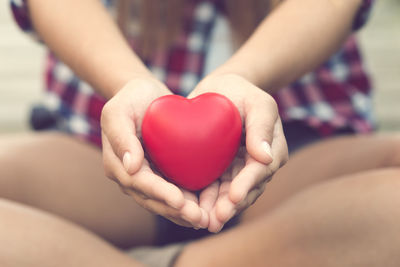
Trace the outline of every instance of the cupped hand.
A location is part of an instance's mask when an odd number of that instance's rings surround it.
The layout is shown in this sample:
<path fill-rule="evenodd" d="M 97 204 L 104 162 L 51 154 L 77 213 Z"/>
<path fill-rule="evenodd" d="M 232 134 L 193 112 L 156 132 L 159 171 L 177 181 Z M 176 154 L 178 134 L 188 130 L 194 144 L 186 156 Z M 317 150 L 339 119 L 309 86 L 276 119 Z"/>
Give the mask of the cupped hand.
<path fill-rule="evenodd" d="M 219 232 L 226 222 L 234 216 L 254 203 L 264 190 L 266 184 L 272 176 L 288 159 L 288 151 L 276 103 L 271 96 L 245 79 L 235 74 L 219 74 L 209 76 L 202 80 L 189 96 L 189 98 L 208 92 L 213 92 L 221 94 L 231 100 L 238 109 L 241 115 L 244 128 L 243 141 L 235 158 L 232 163 L 219 180 L 202 190 L 199 199 L 199 204 L 209 215 L 209 221 L 208 230 L 212 232 Z"/>
<path fill-rule="evenodd" d="M 184 190 L 167 181 L 155 172 L 154 172 L 145 156 L 140 140 L 141 136 L 141 126 L 144 114 L 151 102 L 157 98 L 171 93 L 162 83 L 155 79 L 149 78 L 137 78 L 127 83 L 117 94 L 106 103 L 102 111 L 101 120 L 103 151 L 103 162 L 106 175 L 119 184 L 123 192 L 133 197 L 138 204 L 152 212 L 161 215 L 178 224 L 187 227 L 202 228 L 207 227 L 209 222 L 208 215 L 203 209 L 199 207 L 198 198 L 195 194 Z"/>

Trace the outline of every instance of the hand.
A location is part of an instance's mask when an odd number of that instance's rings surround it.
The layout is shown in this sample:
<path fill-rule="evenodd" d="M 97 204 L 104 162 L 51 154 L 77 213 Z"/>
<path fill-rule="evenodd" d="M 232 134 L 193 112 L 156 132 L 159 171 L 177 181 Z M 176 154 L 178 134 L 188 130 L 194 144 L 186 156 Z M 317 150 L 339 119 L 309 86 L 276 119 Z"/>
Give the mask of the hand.
<path fill-rule="evenodd" d="M 157 98 L 171 93 L 161 82 L 150 78 L 137 78 L 129 82 L 112 98 L 104 106 L 101 117 L 103 152 L 103 161 L 106 175 L 119 184 L 123 192 L 133 197 L 139 205 L 157 214 L 161 215 L 182 226 L 200 228 L 208 227 L 208 214 L 198 206 L 198 198 L 194 194 L 179 188 L 161 177 L 152 170 L 145 156 L 140 140 L 141 125 L 143 117 L 150 103 Z"/>
<path fill-rule="evenodd" d="M 230 99 L 236 106 L 241 114 L 244 125 L 245 139 L 230 167 L 225 171 L 220 180 L 215 182 L 203 190 L 200 194 L 200 205 L 209 215 L 209 231 L 214 232 L 220 231 L 225 223 L 235 215 L 253 204 L 264 190 L 266 184 L 272 176 L 288 159 L 288 151 L 276 103 L 272 97 L 240 76 L 232 74 L 221 74 L 207 76 L 189 96 L 191 98 L 207 92 L 213 92 L 221 94 Z"/>

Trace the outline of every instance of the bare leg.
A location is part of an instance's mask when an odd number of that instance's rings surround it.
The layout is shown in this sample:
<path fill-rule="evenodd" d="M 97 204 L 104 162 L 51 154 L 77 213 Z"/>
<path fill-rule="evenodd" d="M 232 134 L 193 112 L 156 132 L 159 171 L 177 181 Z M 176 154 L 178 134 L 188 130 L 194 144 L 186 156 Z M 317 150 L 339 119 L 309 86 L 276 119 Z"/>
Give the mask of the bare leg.
<path fill-rule="evenodd" d="M 130 198 L 122 194 L 114 183 L 105 178 L 103 174 L 101 155 L 98 149 L 59 134 L 48 133 L 46 134 L 33 134 L 22 136 L 3 137 L 0 141 L 0 196 L 54 213 L 85 227 L 120 247 L 151 244 L 155 233 L 154 216 L 141 208 Z M 272 181 L 268 184 L 264 193 L 260 198 L 243 216 L 243 221 L 250 221 L 261 214 L 265 214 L 289 197 L 311 185 L 342 174 L 372 168 L 396 165 L 400 162 L 399 153 L 396 152 L 400 142 L 398 137 L 349 137 L 321 143 L 303 150 L 291 158 L 288 164 L 278 172 Z"/>
<path fill-rule="evenodd" d="M 60 216 L 78 224 L 94 232 L 119 247 L 130 247 L 138 244 L 142 245 L 151 244 L 154 238 L 155 226 L 154 216 L 137 205 L 133 199 L 123 194 L 115 183 L 106 178 L 103 172 L 101 153 L 98 149 L 63 135 L 54 133 L 35 134 L 11 136 L 0 139 L 0 197 L 8 199 L 35 207 Z"/>
<path fill-rule="evenodd" d="M 229 231 L 201 241 L 188 245 L 178 260 L 176 266 L 231 266 L 272 266 L 287 267 L 291 266 L 326 267 L 395 267 L 400 266 L 400 255 L 397 250 L 400 245 L 400 237 L 398 227 L 400 223 L 400 169 L 390 168 L 350 175 L 313 186 L 294 196 L 270 213 Z"/>
<path fill-rule="evenodd" d="M 12 267 L 17 266 L 46 267 L 80 266 L 85 267 L 107 267 L 111 266 L 126 267 L 142 266 L 131 259 L 116 249 L 88 231 L 78 226 L 67 221 L 44 212 L 27 206 L 10 201 L 0 199 L 0 240 L 1 244 L 0 255 L 0 266 Z"/>
<path fill-rule="evenodd" d="M 278 171 L 255 204 L 248 209 L 243 215 L 243 221 L 250 221 L 256 217 L 267 213 L 298 192 L 303 190 L 312 185 L 345 175 L 373 169 L 400 166 L 400 136 L 396 135 L 375 135 L 371 136 L 356 136 L 342 137 L 320 142 L 316 144 L 301 150 L 292 156 L 287 164 Z"/>
<path fill-rule="evenodd" d="M 118 245 L 151 243 L 149 236 L 154 236 L 154 222 L 153 216 L 139 208 L 130 198 L 123 196 L 115 186 L 104 177 L 101 165 L 101 155 L 97 150 L 66 137 L 52 134 L 48 135 L 34 135 L 21 138 L 10 138 L 0 146 L 7 147 L 7 152 L 0 155 L 1 162 L 0 167 L 5 178 L 0 178 L 0 195 L 58 214 L 91 230 Z M 393 149 L 389 150 L 388 146 L 392 147 L 398 140 L 393 139 L 387 144 L 382 140 L 372 141 L 368 140 L 360 141 L 369 146 L 375 157 L 365 157 L 357 168 L 347 160 L 339 160 L 337 164 L 341 169 L 326 169 L 321 162 L 313 165 L 313 172 L 307 172 L 309 167 L 301 163 L 310 163 L 305 151 L 303 156 L 298 155 L 287 165 L 292 167 L 283 169 L 273 181 L 278 181 L 274 187 L 272 183 L 267 188 L 276 195 L 264 193 L 263 197 L 258 201 L 252 217 L 250 212 L 244 215 L 244 222 L 251 221 L 262 214 L 266 214 L 296 193 L 315 183 L 331 178 L 340 173 L 355 172 L 372 166 L 376 167 L 395 164 L 395 160 L 387 160 Z M 249 225 L 233 230 L 233 237 L 238 240 L 243 240 L 240 231 L 246 232 L 245 236 L 250 236 L 253 228 Z M 318 145 L 307 153 L 321 160 L 321 154 L 325 155 L 329 149 L 325 148 L 320 150 Z M 228 236 L 232 233 L 221 235 L 222 240 L 214 243 L 230 247 L 231 240 L 224 241 L 224 236 Z M 273 219 L 268 219 L 268 223 L 262 222 L 264 228 L 274 228 Z M 272 233 L 263 233 L 272 238 L 265 239 L 275 244 L 279 244 Z M 292 243 L 295 248 L 297 244 L 292 240 L 293 236 L 287 236 L 285 245 Z M 341 146 L 352 151 L 360 145 L 354 145 L 353 149 L 348 147 L 353 141 L 349 140 L 348 144 Z M 319 235 L 329 233 L 331 229 L 324 227 Z M 291 180 L 291 173 L 295 173 L 299 177 L 295 181 Z M 337 160 L 337 155 L 331 159 L 322 161 L 328 163 Z M 330 147 L 338 151 L 340 142 Z M 376 152 L 376 148 L 385 147 L 381 154 Z M 267 218 L 274 218 L 273 214 L 279 213 L 280 207 Z M 189 246 L 182 258 L 191 251 Z M 198 263 L 208 261 L 207 256 Z M 226 260 L 222 252 L 220 259 Z M 263 199 L 265 195 L 273 197 Z M 314 199 L 319 199 L 317 193 Z M 321 172 L 317 171 L 320 165 Z M 298 218 L 289 218 L 293 221 Z M 297 232 L 293 229 L 293 235 Z"/>

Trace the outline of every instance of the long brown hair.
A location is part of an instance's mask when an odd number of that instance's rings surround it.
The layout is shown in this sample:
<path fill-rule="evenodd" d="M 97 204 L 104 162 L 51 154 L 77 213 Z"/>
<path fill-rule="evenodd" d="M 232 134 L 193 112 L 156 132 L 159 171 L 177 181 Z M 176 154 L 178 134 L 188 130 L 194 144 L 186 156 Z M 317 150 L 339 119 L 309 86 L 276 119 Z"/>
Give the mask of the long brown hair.
<path fill-rule="evenodd" d="M 140 42 L 139 47 L 141 56 L 146 57 L 155 49 L 164 49 L 170 45 L 182 29 L 182 24 L 184 5 L 184 0 L 119 0 L 117 3 L 117 22 L 121 30 L 127 35 L 132 31 L 138 33 Z M 247 39 L 269 11 L 273 9 L 281 0 L 223 0 L 227 16 L 233 30 L 233 38 L 237 46 Z M 138 25 L 139 29 L 128 28 L 132 19 L 136 19 L 136 25 Z"/>

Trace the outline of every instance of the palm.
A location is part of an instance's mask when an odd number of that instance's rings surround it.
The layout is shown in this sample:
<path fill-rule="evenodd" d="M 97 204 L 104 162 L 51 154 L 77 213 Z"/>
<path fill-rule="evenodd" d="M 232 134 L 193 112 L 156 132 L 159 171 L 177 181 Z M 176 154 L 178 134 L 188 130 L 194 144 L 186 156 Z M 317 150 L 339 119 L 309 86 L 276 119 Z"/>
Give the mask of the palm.
<path fill-rule="evenodd" d="M 195 214 L 199 211 L 199 199 L 197 195 L 193 192 L 187 190 L 177 186 L 169 182 L 167 178 L 164 177 L 162 173 L 158 171 L 157 167 L 153 164 L 151 160 L 149 160 L 149 156 L 146 152 L 143 163 L 143 167 L 142 171 L 150 173 L 158 178 L 164 184 L 168 184 L 171 186 L 179 188 L 182 193 L 186 203 L 184 210 L 177 210 L 173 212 L 173 216 L 163 215 L 165 217 L 179 225 L 187 227 L 193 227 L 193 225 L 186 220 L 181 218 L 179 214 L 187 217 L 185 218 L 196 216 Z M 163 196 L 162 199 L 167 199 L 174 196 L 170 194 Z M 153 188 L 158 188 L 154 183 Z M 162 194 L 162 192 L 159 193 Z"/>
<path fill-rule="evenodd" d="M 209 230 L 213 232 L 219 231 L 222 227 L 230 218 L 244 209 L 251 205 L 264 190 L 265 183 L 269 180 L 271 172 L 268 166 L 258 162 L 249 155 L 244 144 L 242 144 L 239 149 L 237 154 L 231 164 L 223 174 L 220 179 L 203 190 L 200 194 L 200 206 L 209 213 Z M 237 203 L 233 202 L 231 198 L 232 190 L 237 188 L 242 189 L 243 200 Z M 253 187 L 254 181 L 253 177 L 259 178 L 261 175 L 265 182 L 264 182 Z M 253 175 L 255 171 L 258 175 Z M 265 179 L 267 175 L 269 178 Z M 249 188 L 248 192 L 246 188 Z"/>

